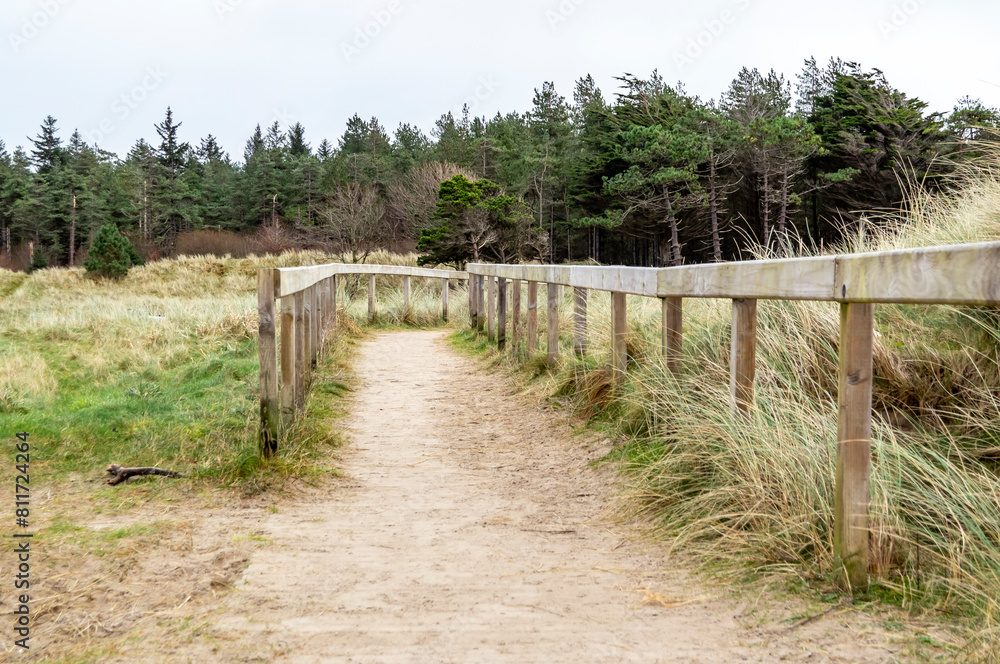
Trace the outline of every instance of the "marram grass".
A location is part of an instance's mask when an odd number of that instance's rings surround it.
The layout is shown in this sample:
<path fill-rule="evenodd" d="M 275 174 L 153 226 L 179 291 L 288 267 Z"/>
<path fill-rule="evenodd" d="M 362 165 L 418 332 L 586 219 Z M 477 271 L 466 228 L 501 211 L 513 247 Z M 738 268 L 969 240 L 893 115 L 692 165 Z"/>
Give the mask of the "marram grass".
<path fill-rule="evenodd" d="M 623 441 L 611 456 L 623 470 L 623 509 L 680 550 L 696 553 L 729 578 L 792 578 L 825 592 L 832 588 L 832 523 L 838 375 L 839 307 L 836 303 L 759 302 L 756 398 L 749 417 L 731 415 L 728 395 L 731 305 L 727 300 L 684 300 L 684 355 L 680 377 L 669 375 L 660 357 L 660 302 L 652 299 L 628 296 L 629 374 L 623 386 L 610 388 L 611 307 L 608 293 L 590 293 L 587 358 L 573 357 L 572 289 L 564 289 L 560 303 L 560 364 L 552 371 L 544 370 L 545 306 L 540 306 L 540 352 L 531 358 L 494 355 L 494 362 L 515 370 L 527 388 L 560 403 L 570 394 L 578 411 L 619 436 Z M 940 306 L 876 305 L 874 412 L 871 494 L 872 594 L 917 612 L 941 613 L 968 627 L 968 644 L 957 656 L 970 661 L 1000 661 L 1000 322 L 996 309 Z M 870 251 L 1000 240 L 1000 158 L 959 173 L 950 193 L 936 197 L 914 196 L 908 212 L 891 219 L 867 220 L 853 239 L 830 252 Z"/>

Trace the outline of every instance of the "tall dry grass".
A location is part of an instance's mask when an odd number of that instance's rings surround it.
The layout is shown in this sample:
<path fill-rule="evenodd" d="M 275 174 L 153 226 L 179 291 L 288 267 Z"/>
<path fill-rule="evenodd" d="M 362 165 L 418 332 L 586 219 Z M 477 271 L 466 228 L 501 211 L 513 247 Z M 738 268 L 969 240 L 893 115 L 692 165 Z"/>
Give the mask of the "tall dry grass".
<path fill-rule="evenodd" d="M 557 397 L 571 395 L 579 411 L 609 424 L 626 438 L 615 454 L 626 480 L 624 509 L 674 546 L 697 554 L 733 577 L 796 578 L 818 588 L 832 588 L 832 535 L 839 313 L 836 303 L 760 302 L 755 405 L 749 417 L 734 417 L 729 410 L 728 390 L 731 305 L 728 301 L 685 299 L 683 372 L 671 376 L 660 358 L 660 305 L 656 300 L 629 296 L 628 345 L 631 369 L 624 385 L 612 391 L 610 376 L 611 307 L 609 294 L 592 292 L 589 305 L 589 356 L 572 357 L 572 297 L 566 288 L 560 304 L 561 362 L 557 370 L 545 372 L 539 355 L 528 360 L 496 357 L 495 361 L 515 368 L 530 389 Z M 969 660 L 1000 661 L 1000 318 L 995 309 L 940 306 L 878 305 L 876 311 L 873 453 L 871 492 L 873 594 L 916 611 L 942 612 L 972 625 L 968 647 L 959 656 Z M 996 152 L 990 161 L 960 172 L 949 195 L 915 197 L 907 215 L 865 223 L 860 233 L 832 251 L 844 253 L 1000 240 L 1000 159 Z"/>

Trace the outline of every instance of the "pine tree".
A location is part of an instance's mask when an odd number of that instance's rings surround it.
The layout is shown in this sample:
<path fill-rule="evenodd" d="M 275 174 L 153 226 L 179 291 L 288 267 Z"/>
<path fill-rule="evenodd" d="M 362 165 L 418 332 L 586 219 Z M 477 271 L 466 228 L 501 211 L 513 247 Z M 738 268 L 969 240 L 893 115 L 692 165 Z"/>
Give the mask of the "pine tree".
<path fill-rule="evenodd" d="M 126 276 L 131 267 L 145 264 L 132 245 L 126 237 L 122 235 L 114 224 L 108 223 L 101 227 L 90 246 L 87 259 L 84 264 L 88 275 L 113 279 L 120 279 Z"/>

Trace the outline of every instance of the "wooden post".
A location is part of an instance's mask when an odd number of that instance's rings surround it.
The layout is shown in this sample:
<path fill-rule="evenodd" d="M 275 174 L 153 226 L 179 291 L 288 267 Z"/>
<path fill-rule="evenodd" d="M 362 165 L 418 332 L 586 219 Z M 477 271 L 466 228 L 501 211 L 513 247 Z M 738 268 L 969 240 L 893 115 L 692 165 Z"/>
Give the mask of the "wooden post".
<path fill-rule="evenodd" d="M 470 320 L 470 328 L 475 331 L 477 327 L 477 305 L 475 299 L 475 292 L 477 275 L 469 274 L 469 279 L 467 283 L 468 287 L 469 312 Z"/>
<path fill-rule="evenodd" d="M 625 293 L 617 292 L 612 292 L 612 308 L 613 328 L 612 351 L 612 372 L 616 383 L 621 383 L 626 376 L 628 363 L 627 346 L 627 299 Z"/>
<path fill-rule="evenodd" d="M 511 299 L 512 325 L 511 324 L 512 334 L 512 347 L 515 353 L 518 353 L 520 348 L 521 326 L 520 314 L 521 304 L 521 280 L 512 280 L 511 284 L 512 288 Z"/>
<path fill-rule="evenodd" d="M 318 289 L 315 284 L 309 287 L 309 306 L 311 307 L 309 317 L 309 359 L 314 367 L 316 366 L 316 360 L 319 356 L 319 304 Z"/>
<path fill-rule="evenodd" d="M 868 586 L 869 544 L 869 520 L 873 359 L 874 305 L 869 303 L 846 303 L 841 305 L 838 411 L 838 440 L 837 444 L 834 507 L 834 564 L 839 583 L 843 589 L 851 592 L 864 591 Z"/>
<path fill-rule="evenodd" d="M 733 303 L 732 326 L 730 404 L 732 412 L 747 412 L 752 407 L 754 395 L 754 384 L 756 364 L 756 343 L 757 299 L 734 299 Z"/>
<path fill-rule="evenodd" d="M 337 308 L 338 292 L 337 294 L 338 286 L 338 278 L 335 274 L 331 279 L 331 329 L 335 336 L 339 321 L 339 316 Z"/>
<path fill-rule="evenodd" d="M 294 296 L 281 297 L 281 345 L 280 358 L 281 386 L 280 391 L 282 415 L 286 428 L 294 418 L 295 409 L 296 385 L 295 342 Z"/>
<path fill-rule="evenodd" d="M 529 356 L 538 350 L 538 304 L 537 300 L 538 286 L 538 282 L 528 281 L 528 288 L 527 319 L 527 340 L 526 349 Z"/>
<path fill-rule="evenodd" d="M 557 364 L 558 358 L 558 341 L 559 343 L 558 311 L 559 285 L 550 283 L 547 286 L 547 298 L 548 302 L 547 317 L 547 329 L 548 333 L 547 346 L 547 366 L 553 367 Z"/>
<path fill-rule="evenodd" d="M 448 321 L 449 289 L 449 280 L 445 277 L 442 281 L 442 317 L 444 321 Z"/>
<path fill-rule="evenodd" d="M 368 290 L 368 319 L 369 323 L 374 322 L 376 315 L 376 302 L 375 298 L 376 286 L 376 276 L 373 274 L 369 275 Z"/>
<path fill-rule="evenodd" d="M 497 299 L 498 305 L 497 328 L 497 346 L 499 351 L 504 351 L 506 347 L 506 332 L 507 310 L 507 279 L 503 277 L 498 277 L 498 288 Z"/>
<path fill-rule="evenodd" d="M 276 270 L 271 268 L 258 269 L 259 356 L 260 360 L 260 414 L 262 454 L 268 457 L 277 450 L 279 438 L 280 416 L 280 407 L 278 397 L 278 375 L 275 306 L 275 288 Z"/>
<path fill-rule="evenodd" d="M 306 331 L 306 323 L 305 300 L 304 292 L 300 291 L 293 295 L 294 339 L 295 391 L 294 401 L 296 409 L 303 410 L 305 402 L 305 385 L 307 369 L 306 357 L 307 353 L 306 345 L 308 340 L 308 335 Z"/>
<path fill-rule="evenodd" d="M 404 298 L 403 311 L 403 322 L 410 318 L 411 313 L 410 309 L 411 293 L 411 289 L 410 276 L 403 276 L 403 294 Z"/>
<path fill-rule="evenodd" d="M 588 347 L 587 318 L 588 289 L 584 288 L 574 288 L 574 301 L 575 307 L 574 330 L 574 351 L 581 357 L 585 355 Z"/>
<path fill-rule="evenodd" d="M 311 304 L 309 294 L 309 289 L 302 290 L 303 302 L 303 344 L 304 378 L 303 405 L 305 400 L 305 392 L 308 388 L 311 375 L 311 368 L 312 336 L 311 332 L 312 326 L 311 320 L 312 316 Z"/>
<path fill-rule="evenodd" d="M 682 354 L 682 315 L 683 299 L 679 297 L 662 298 L 662 351 L 669 371 L 675 374 L 679 373 Z"/>
<path fill-rule="evenodd" d="M 487 337 L 489 342 L 495 341 L 496 289 L 496 279 L 491 276 L 487 276 Z"/>
<path fill-rule="evenodd" d="M 318 339 L 318 357 L 323 358 L 325 354 L 327 324 L 328 310 L 329 282 L 325 278 L 317 286 L 317 292 L 318 308 L 319 314 L 317 324 L 318 329 L 317 333 Z"/>
<path fill-rule="evenodd" d="M 486 311 L 485 284 L 484 279 L 487 278 L 483 275 L 478 275 L 477 292 L 477 323 L 479 332 L 483 332 L 486 325 Z"/>

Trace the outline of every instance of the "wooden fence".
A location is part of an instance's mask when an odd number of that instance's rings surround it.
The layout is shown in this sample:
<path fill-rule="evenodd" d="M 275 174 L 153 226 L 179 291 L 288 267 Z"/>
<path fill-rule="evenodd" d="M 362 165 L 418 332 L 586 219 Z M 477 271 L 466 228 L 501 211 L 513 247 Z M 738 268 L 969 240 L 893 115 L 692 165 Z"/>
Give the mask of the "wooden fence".
<path fill-rule="evenodd" d="M 838 413 L 833 545 L 841 586 L 848 590 L 866 589 L 869 560 L 869 485 L 871 453 L 873 312 L 875 303 L 1000 305 L 1000 242 L 862 254 L 728 263 L 669 268 L 469 264 L 471 325 L 503 349 L 508 344 L 507 319 L 511 318 L 511 343 L 518 348 L 523 333 L 529 353 L 538 349 L 538 283 L 547 284 L 547 360 L 551 366 L 558 362 L 558 289 L 563 286 L 575 288 L 574 349 L 586 352 L 587 298 L 589 289 L 612 293 L 613 335 L 611 341 L 613 371 L 619 381 L 626 373 L 626 294 L 659 298 L 662 302 L 662 350 L 671 371 L 678 371 L 682 348 L 683 298 L 723 298 L 732 300 L 732 329 L 730 403 L 735 412 L 747 412 L 753 405 L 756 352 L 757 300 L 808 300 L 838 302 L 841 306 Z M 521 282 L 527 282 L 526 322 L 521 322 Z"/>
<path fill-rule="evenodd" d="M 338 278 L 347 275 L 368 275 L 368 313 L 370 321 L 376 314 L 376 275 L 390 275 L 403 277 L 404 317 L 410 310 L 410 280 L 415 277 L 441 280 L 442 318 L 448 319 L 449 280 L 468 280 L 467 272 L 393 266 L 354 264 L 328 264 L 298 268 L 263 268 L 258 271 L 259 348 L 260 362 L 260 414 L 262 451 L 265 456 L 273 455 L 279 444 L 282 422 L 287 426 L 304 406 L 312 370 L 323 352 L 327 338 L 337 328 L 337 306 Z M 280 302 L 280 336 L 279 327 L 276 302 Z"/>

